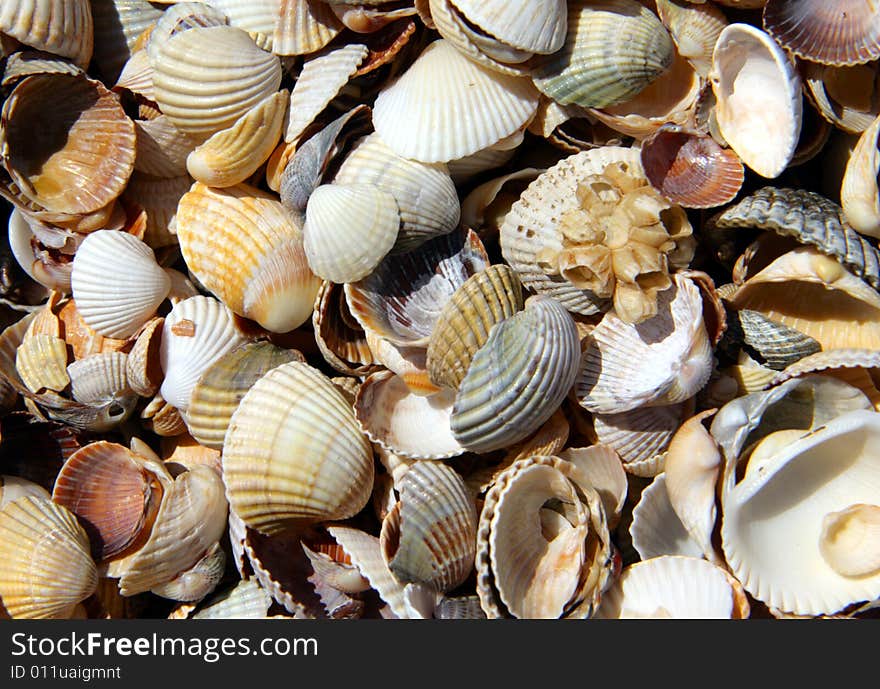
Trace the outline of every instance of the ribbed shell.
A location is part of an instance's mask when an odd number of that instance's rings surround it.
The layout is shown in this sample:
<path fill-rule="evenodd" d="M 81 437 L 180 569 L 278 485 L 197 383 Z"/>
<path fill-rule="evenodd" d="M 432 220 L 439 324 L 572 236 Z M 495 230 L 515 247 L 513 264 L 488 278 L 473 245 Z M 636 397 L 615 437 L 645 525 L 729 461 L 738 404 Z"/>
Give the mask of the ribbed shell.
<path fill-rule="evenodd" d="M 643 560 L 670 555 L 678 555 L 698 558 L 703 557 L 702 547 L 689 533 L 672 507 L 666 486 L 666 476 L 661 472 L 641 494 L 639 501 L 633 509 L 632 514 L 633 519 L 629 530 L 635 550 Z"/>
<path fill-rule="evenodd" d="M 429 45 L 403 75 L 381 91 L 374 106 L 373 119 L 376 130 L 384 142 L 399 155 L 426 163 L 447 161 L 475 153 L 492 145 L 523 127 L 536 113 L 539 95 L 528 79 L 503 75 L 470 61 L 442 38 Z"/>
<path fill-rule="evenodd" d="M 502 448 L 524 439 L 547 421 L 569 392 L 577 376 L 580 357 L 580 344 L 575 324 L 569 313 L 553 299 L 542 295 L 530 298 L 524 310 L 505 320 L 491 331 L 487 341 L 475 354 L 457 392 L 451 422 L 453 434 L 464 447 L 476 452 L 485 452 Z"/>
<path fill-rule="evenodd" d="M 164 321 L 163 317 L 157 317 L 148 322 L 140 333 L 130 351 L 126 361 L 126 377 L 131 390 L 143 397 L 152 397 L 157 392 L 162 380 L 162 372 L 159 357 L 159 349 Z"/>
<path fill-rule="evenodd" d="M 212 592 L 224 577 L 226 558 L 225 552 L 217 542 L 207 552 L 204 556 L 188 569 L 181 572 L 169 581 L 152 588 L 151 593 L 170 600 L 193 602 L 199 601 Z"/>
<path fill-rule="evenodd" d="M 182 131 L 206 136 L 233 125 L 236 120 L 279 89 L 283 72 L 278 57 L 259 49 L 246 32 L 238 28 L 222 26 L 192 28 L 174 35 L 160 45 L 150 60 L 154 70 L 154 84 L 156 99 L 160 109 Z"/>
<path fill-rule="evenodd" d="M 179 131 L 164 114 L 154 119 L 135 121 L 137 136 L 137 156 L 135 162 L 135 170 L 156 177 L 168 178 L 181 176 L 187 174 L 186 162 L 188 156 L 195 148 L 199 140 L 192 135 Z"/>
<path fill-rule="evenodd" d="M 176 246 L 178 242 L 177 235 L 171 231 L 175 223 L 179 200 L 191 188 L 193 181 L 187 174 L 171 178 L 159 178 L 135 171 L 123 195 L 123 199 L 136 203 L 147 212 L 147 226 L 143 241 L 156 250 L 166 246 Z"/>
<path fill-rule="evenodd" d="M 377 360 L 371 351 L 364 331 L 349 311 L 343 287 L 325 281 L 319 290 L 312 317 L 312 322 L 316 344 L 326 362 L 339 372 L 348 375 L 366 375 L 376 369 Z"/>
<path fill-rule="evenodd" d="M 162 12 L 146 0 L 90 0 L 94 26 L 94 61 L 109 83 L 116 79 L 121 69 L 134 50 L 136 41 L 144 32 L 149 27 L 162 16 Z"/>
<path fill-rule="evenodd" d="M 271 599 L 266 592 L 254 579 L 238 581 L 235 587 L 212 598 L 208 603 L 192 616 L 192 619 L 260 619 L 265 618 L 271 605 Z"/>
<path fill-rule="evenodd" d="M 624 468 L 630 470 L 637 465 L 649 462 L 666 451 L 673 436 L 681 424 L 685 413 L 684 404 L 666 406 L 642 407 L 629 411 L 612 414 L 594 413 L 593 418 L 594 429 L 599 442 L 608 445 L 617 452 L 624 464 Z"/>
<path fill-rule="evenodd" d="M 457 0 L 455 5 L 459 12 L 472 24 L 506 44 L 525 51 L 544 54 L 553 53 L 562 48 L 568 27 L 567 20 L 568 9 L 565 0 L 520 0 L 511 1 L 503 0 Z"/>
<path fill-rule="evenodd" d="M 90 63 L 93 50 L 93 19 L 89 0 L 8 0 L 0 10 L 0 32 L 11 36 L 28 46 L 70 59 L 84 68 Z"/>
<path fill-rule="evenodd" d="M 165 376 L 160 389 L 161 396 L 173 406 L 182 411 L 187 410 L 193 388 L 204 371 L 227 352 L 244 343 L 244 338 L 234 326 L 231 313 L 227 307 L 215 299 L 203 296 L 195 296 L 179 302 L 166 317 L 163 327 L 163 333 L 160 349 L 160 360 Z"/>
<path fill-rule="evenodd" d="M 67 344 L 62 338 L 43 333 L 37 333 L 27 336 L 16 349 L 15 358 L 15 370 L 23 383 L 32 392 L 38 394 L 47 390 L 63 392 L 71 381 L 66 369 L 68 357 Z"/>
<path fill-rule="evenodd" d="M 351 406 L 324 375 L 304 363 L 292 362 L 277 367 L 258 380 L 245 395 L 231 419 L 224 442 L 223 471 L 231 508 L 251 527 L 266 533 L 278 532 L 291 522 L 338 520 L 352 516 L 361 510 L 368 501 L 373 481 L 372 451 L 356 420 Z"/>
<path fill-rule="evenodd" d="M 99 562 L 117 558 L 146 541 L 155 518 L 168 480 L 164 475 L 157 476 L 141 458 L 123 446 L 105 441 L 98 441 L 78 450 L 67 460 L 56 478 L 52 499 L 76 514 L 89 536 L 94 557 Z"/>
<path fill-rule="evenodd" d="M 569 3 L 568 33 L 563 48 L 548 57 L 537 60 L 531 75 L 539 91 L 561 104 L 575 104 L 587 107 L 603 108 L 632 98 L 668 69 L 672 63 L 675 49 L 671 36 L 654 13 L 634 0 L 579 0 Z"/>
<path fill-rule="evenodd" d="M 109 91 L 99 82 L 80 76 L 50 74 L 30 76 L 20 81 L 2 106 L 3 139 L 0 151 L 3 163 L 23 193 L 32 201 L 49 211 L 71 214 L 86 214 L 103 208 L 119 196 L 132 173 L 135 159 L 135 126 L 122 109 L 117 96 Z M 41 136 L 34 136 L 34 131 L 41 131 Z"/>
<path fill-rule="evenodd" d="M 676 0 L 658 0 L 656 4 L 659 17 L 670 33 L 676 45 L 678 52 L 690 62 L 702 77 L 706 78 L 711 68 L 713 49 L 720 33 L 728 23 L 722 11 L 716 6 L 708 3 L 696 4 L 681 3 Z"/>
<path fill-rule="evenodd" d="M 116 351 L 95 354 L 72 362 L 67 368 L 71 383 L 71 395 L 76 401 L 93 405 L 106 404 L 118 398 L 134 397 L 135 393 L 130 388 L 127 377 L 127 354 Z"/>
<path fill-rule="evenodd" d="M 171 290 L 171 280 L 157 263 L 153 250 L 145 243 L 128 233 L 108 230 L 100 230 L 89 235 L 76 252 L 71 275 L 71 288 L 81 317 L 89 327 L 104 336 L 120 339 L 130 338 L 155 312 Z"/>
<path fill-rule="evenodd" d="M 328 44 L 345 28 L 330 8 L 319 0 L 280 0 L 280 17 L 275 29 L 272 49 L 275 54 L 283 56 L 294 55 L 304 55 L 315 52 Z"/>
<path fill-rule="evenodd" d="M 280 18 L 280 10 L 281 0 L 211 0 L 211 6 L 224 13 L 228 19 L 230 25 L 247 31 L 258 45 L 267 51 L 271 51 L 276 26 Z"/>
<path fill-rule="evenodd" d="M 3 608 L 14 618 L 69 618 L 77 604 L 90 596 L 97 588 L 98 576 L 96 566 L 89 553 L 89 539 L 70 510 L 49 500 L 25 496 L 5 506 L 0 513 L 0 598 Z"/>
<path fill-rule="evenodd" d="M 854 273 L 867 281 L 876 288 L 880 288 L 880 252 L 847 224 L 840 206 L 817 193 L 802 189 L 764 187 L 725 210 L 712 221 L 719 228 L 757 227 L 795 238 L 801 243 L 814 246 L 824 253 L 835 258 Z"/>
<path fill-rule="evenodd" d="M 215 294 L 235 313 L 254 320 L 273 332 L 287 332 L 299 326 L 310 317 L 320 281 L 309 268 L 303 246 L 301 230 L 298 223 L 273 195 L 246 184 L 240 184 L 223 189 L 214 189 L 197 182 L 179 201 L 177 216 L 177 235 L 188 267 L 200 282 Z"/>
<path fill-rule="evenodd" d="M 758 353 L 764 365 L 775 370 L 782 370 L 804 357 L 820 351 L 822 346 L 814 339 L 794 329 L 773 321 L 757 311 L 743 309 L 730 316 L 738 320 L 743 333 L 743 342 Z"/>
<path fill-rule="evenodd" d="M 493 326 L 512 316 L 523 308 L 524 302 L 520 281 L 512 269 L 503 264 L 490 266 L 485 270 L 472 276 L 458 289 L 444 307 L 436 323 L 428 345 L 427 356 L 427 369 L 432 382 L 457 390 L 469 367 L 474 354 L 486 343 Z"/>
<path fill-rule="evenodd" d="M 207 447 L 222 450 L 225 435 L 231 418 L 243 396 L 260 377 L 277 366 L 299 359 L 293 351 L 278 347 L 268 342 L 256 342 L 246 344 L 226 354 L 211 365 L 203 374 L 194 388 L 186 418 L 187 428 L 197 442 Z"/>
<path fill-rule="evenodd" d="M 852 152 L 841 185 L 841 202 L 845 216 L 854 229 L 862 234 L 876 238 L 880 237 L 880 115 L 863 133 Z"/>

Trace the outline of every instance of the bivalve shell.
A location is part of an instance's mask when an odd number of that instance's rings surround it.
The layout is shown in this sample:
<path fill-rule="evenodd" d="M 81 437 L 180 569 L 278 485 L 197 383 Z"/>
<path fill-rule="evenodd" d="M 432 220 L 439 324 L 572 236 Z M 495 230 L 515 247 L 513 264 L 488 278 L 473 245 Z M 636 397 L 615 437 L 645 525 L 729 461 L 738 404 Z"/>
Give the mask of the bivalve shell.
<path fill-rule="evenodd" d="M 25 45 L 67 58 L 84 68 L 89 64 L 92 56 L 94 43 L 92 10 L 88 0 L 9 0 L 0 9 L 0 32 L 13 37 Z"/>
<path fill-rule="evenodd" d="M 880 239 L 880 115 L 871 126 L 861 135 L 849 159 L 841 186 L 841 202 L 846 219 L 855 230 L 864 235 Z"/>

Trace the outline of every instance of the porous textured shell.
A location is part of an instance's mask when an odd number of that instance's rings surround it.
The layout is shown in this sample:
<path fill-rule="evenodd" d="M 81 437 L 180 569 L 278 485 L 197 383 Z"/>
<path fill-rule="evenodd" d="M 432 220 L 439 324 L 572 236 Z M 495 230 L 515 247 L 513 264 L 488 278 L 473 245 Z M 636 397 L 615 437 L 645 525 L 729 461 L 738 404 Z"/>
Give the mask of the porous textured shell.
<path fill-rule="evenodd" d="M 0 512 L 0 597 L 4 609 L 14 618 L 68 618 L 72 616 L 75 606 L 95 592 L 98 581 L 97 568 L 89 552 L 89 540 L 76 518 L 67 508 L 45 499 L 24 496 L 6 505 Z"/>
<path fill-rule="evenodd" d="M 580 356 L 580 345 L 576 327 L 569 313 L 552 298 L 539 295 L 529 298 L 524 310 L 503 321 L 490 331 L 487 341 L 475 354 L 456 394 L 451 423 L 453 433 L 462 446 L 477 452 L 485 452 L 501 448 L 522 440 L 540 427 L 562 403 L 577 378 Z"/>
<path fill-rule="evenodd" d="M 87 236 L 75 254 L 71 276 L 71 288 L 82 320 L 99 334 L 112 338 L 126 339 L 139 330 L 155 312 L 171 290 L 171 280 L 156 261 L 153 249 L 133 235 L 120 231 L 100 230 Z"/>
<path fill-rule="evenodd" d="M 373 476 L 372 451 L 356 420 L 352 407 L 324 375 L 304 363 L 293 362 L 276 367 L 258 380 L 245 395 L 231 419 L 224 442 L 223 469 L 230 506 L 252 528 L 269 533 L 277 531 L 293 521 L 321 521 L 347 518 L 359 512 L 369 499 Z"/>
<path fill-rule="evenodd" d="M 374 106 L 373 119 L 376 130 L 386 144 L 399 155 L 426 163 L 444 162 L 474 153 L 493 145 L 523 127 L 536 113 L 539 95 L 527 78 L 503 75 L 470 61 L 443 38 L 428 46 L 404 74 L 381 91 Z"/>
<path fill-rule="evenodd" d="M 562 49 L 549 56 L 537 60 L 532 72 L 534 83 L 540 91 L 559 103 L 601 108 L 627 100 L 643 90 L 672 64 L 675 49 L 671 36 L 655 14 L 634 0 L 604 0 L 600 2 L 578 0 L 569 4 L 568 32 Z M 614 40 L 611 36 L 626 36 L 628 40 Z"/>

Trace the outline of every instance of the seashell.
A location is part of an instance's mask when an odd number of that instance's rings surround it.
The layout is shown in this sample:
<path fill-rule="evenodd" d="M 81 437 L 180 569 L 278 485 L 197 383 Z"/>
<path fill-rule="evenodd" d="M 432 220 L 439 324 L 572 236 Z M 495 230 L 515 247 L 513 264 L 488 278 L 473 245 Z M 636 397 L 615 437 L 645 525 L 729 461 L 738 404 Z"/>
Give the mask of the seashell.
<path fill-rule="evenodd" d="M 94 27 L 94 43 L 93 60 L 108 83 L 115 81 L 124 65 L 136 48 L 137 39 L 162 16 L 162 12 L 146 0 L 90 0 Z"/>
<path fill-rule="evenodd" d="M 247 31 L 251 37 L 260 48 L 272 52 L 275 28 L 280 19 L 280 0 L 216 0 L 211 0 L 210 5 L 223 13 L 228 19 L 230 25 Z"/>
<path fill-rule="evenodd" d="M 316 52 L 327 45 L 337 35 L 343 30 L 344 26 L 326 3 L 315 0 L 280 0 L 279 20 L 275 27 L 272 50 L 277 55 L 285 56 L 292 55 L 304 55 Z"/>
<path fill-rule="evenodd" d="M 787 380 L 814 373 L 823 373 L 843 381 L 860 390 L 868 397 L 876 409 L 880 403 L 880 393 L 877 389 L 873 369 L 880 367 L 880 359 L 876 349 L 843 349 L 819 352 L 806 356 L 791 364 L 768 381 L 766 387 L 778 385 Z"/>
<path fill-rule="evenodd" d="M 0 475 L 0 510 L 8 504 L 24 496 L 30 496 L 37 499 L 43 499 L 50 500 L 51 496 L 43 487 L 31 481 L 16 476 Z"/>
<path fill-rule="evenodd" d="M 435 619 L 448 619 L 452 620 L 467 619 L 486 619 L 486 615 L 481 608 L 478 596 L 463 596 L 459 597 L 444 597 L 438 604 L 434 612 Z"/>
<path fill-rule="evenodd" d="M 15 359 L 15 369 L 25 386 L 36 395 L 48 390 L 63 392 L 71 382 L 66 369 L 68 357 L 66 342 L 61 338 L 46 334 L 34 334 L 25 338 L 17 349 Z"/>
<path fill-rule="evenodd" d="M 800 137 L 803 102 L 800 79 L 792 61 L 776 43 L 763 31 L 747 24 L 735 23 L 726 27 L 719 36 L 713 53 L 713 67 L 710 78 L 716 99 L 715 116 L 721 134 L 746 165 L 763 177 L 772 178 L 779 176 L 792 160 Z"/>
<path fill-rule="evenodd" d="M 323 374 L 303 363 L 291 362 L 274 368 L 257 381 L 244 396 L 231 419 L 224 442 L 223 469 L 229 501 L 233 510 L 252 528 L 272 534 L 294 521 L 319 521 L 344 519 L 358 513 L 368 502 L 373 478 L 372 452 L 358 425 L 351 406 Z"/>
<path fill-rule="evenodd" d="M 606 0 L 600 3 L 580 0 L 569 4 L 568 32 L 562 49 L 545 58 L 536 59 L 531 76 L 539 91 L 563 105 L 574 103 L 584 107 L 603 108 L 632 98 L 666 71 L 673 62 L 674 45 L 671 37 L 655 14 L 634 0 Z M 626 36 L 627 40 L 609 42 L 608 36 Z"/>
<path fill-rule="evenodd" d="M 872 63 L 847 67 L 827 66 L 805 61 L 802 65 L 802 70 L 807 87 L 806 92 L 822 117 L 839 129 L 849 133 L 858 134 L 866 130 L 880 113 L 880 63 Z"/>
<path fill-rule="evenodd" d="M 384 520 L 380 541 L 389 568 L 400 582 L 423 584 L 436 591 L 445 592 L 454 589 L 465 581 L 473 568 L 477 525 L 477 511 L 461 477 L 449 467 L 437 462 L 418 462 L 405 474 L 400 483 L 400 503 Z"/>
<path fill-rule="evenodd" d="M 369 275 L 389 252 L 397 239 L 400 217 L 396 201 L 392 194 L 370 184 L 331 184 L 318 186 L 309 197 L 303 229 L 303 244 L 309 267 L 320 278 L 337 283 L 355 282 Z"/>
<path fill-rule="evenodd" d="M 855 543 L 842 533 L 839 542 L 831 533 L 841 527 L 844 532 L 861 528 L 845 516 L 845 511 L 856 504 L 874 505 L 877 497 L 871 477 L 878 470 L 874 446 L 880 433 L 880 421 L 874 411 L 855 410 L 828 420 L 820 427 L 801 433 L 801 437 L 787 441 L 757 460 L 753 457 L 740 481 L 735 474 L 737 455 L 727 454 L 721 497 L 723 519 L 721 533 L 723 550 L 733 574 L 755 598 L 784 611 L 804 615 L 832 614 L 855 602 L 875 599 L 880 593 L 880 571 L 860 571 L 858 576 L 842 574 L 833 565 L 841 566 L 845 557 L 858 557 L 850 549 Z M 725 420 L 713 422 L 713 436 L 721 431 L 716 425 Z M 778 501 L 783 482 L 786 499 Z M 870 539 L 863 546 L 876 550 Z M 831 555 L 832 565 L 822 554 Z"/>
<path fill-rule="evenodd" d="M 477 590 L 483 610 L 490 619 L 504 617 L 531 618 L 587 618 L 592 616 L 604 590 L 611 581 L 613 556 L 605 514 L 600 497 L 591 486 L 576 483 L 576 466 L 555 457 L 536 456 L 516 463 L 499 476 L 487 495 L 480 517 L 477 535 Z M 543 507 L 548 500 L 560 505 L 560 512 Z"/>
<path fill-rule="evenodd" d="M 576 466 L 578 471 L 577 483 L 591 485 L 600 496 L 610 529 L 616 527 L 626 502 L 628 487 L 627 475 L 624 471 L 618 454 L 608 446 L 599 444 L 584 448 L 570 448 L 559 454 L 559 458 L 570 462 Z"/>
<path fill-rule="evenodd" d="M 864 0 L 846 0 L 833 8 L 814 0 L 795 2 L 791 0 L 768 0 L 763 11 L 763 25 L 770 35 L 783 47 L 801 58 L 815 62 L 839 66 L 863 63 L 880 58 L 880 20 L 877 15 L 877 8 Z"/>
<path fill-rule="evenodd" d="M 108 405 L 118 401 L 122 407 L 133 406 L 136 395 L 129 387 L 126 370 L 128 355 L 121 352 L 106 352 L 75 361 L 68 365 L 67 372 L 70 377 L 72 397 L 79 402 L 96 406 L 101 405 Z"/>
<path fill-rule="evenodd" d="M 55 481 L 52 498 L 57 503 L 71 510 L 79 520 L 89 537 L 93 556 L 98 563 L 119 558 L 140 548 L 146 541 L 154 524 L 163 496 L 171 482 L 170 475 L 157 463 L 148 461 L 121 445 L 104 441 L 99 441 L 87 445 L 70 456 L 61 468 Z"/>
<path fill-rule="evenodd" d="M 0 563 L 0 598 L 4 610 L 13 618 L 70 618 L 76 605 L 87 598 L 95 591 L 98 581 L 97 569 L 89 553 L 89 539 L 73 514 L 65 508 L 46 499 L 24 496 L 6 505 L 0 512 Z"/>
<path fill-rule="evenodd" d="M 880 569 L 880 505 L 855 504 L 841 511 L 827 514 L 823 519 L 819 547 L 822 556 L 830 567 L 843 577 L 859 577 L 872 574 Z"/>
<path fill-rule="evenodd" d="M 404 346 L 395 344 L 371 331 L 365 331 L 366 341 L 377 363 L 391 371 L 401 378 L 411 393 L 421 396 L 428 396 L 440 392 L 442 388 L 433 384 L 429 379 L 426 368 L 426 348 L 422 346 Z"/>
<path fill-rule="evenodd" d="M 143 421 L 144 427 L 160 436 L 167 437 L 176 436 L 187 432 L 186 424 L 179 410 L 167 402 L 157 393 L 141 412 L 140 417 Z"/>
<path fill-rule="evenodd" d="M 206 3 L 197 0 L 193 2 L 176 2 L 174 7 L 167 8 L 155 24 L 137 45 L 145 48 L 148 52 L 151 60 L 155 60 L 159 53 L 161 47 L 172 37 L 195 28 L 203 28 L 229 25 L 228 16 Z"/>
<path fill-rule="evenodd" d="M 659 556 L 627 566 L 605 594 L 595 616 L 598 619 L 741 619 L 748 617 L 749 605 L 744 592 L 721 567 L 697 558 L 678 556 Z"/>
<path fill-rule="evenodd" d="M 110 338 L 125 339 L 133 335 L 153 314 L 169 293 L 171 282 L 169 277 L 157 264 L 153 249 L 132 235 L 118 231 L 100 230 L 89 235 L 76 252 L 71 275 L 71 286 L 80 316 L 87 325 L 100 334 Z"/>
<path fill-rule="evenodd" d="M 343 561 L 338 561 L 326 552 L 315 552 L 303 542 L 302 547 L 311 564 L 315 574 L 329 585 L 345 593 L 352 594 L 361 592 L 369 589 L 370 585 L 361 575 L 357 568 L 351 564 L 348 556 L 344 554 Z"/>
<path fill-rule="evenodd" d="M 771 320 L 791 328 L 818 341 L 823 350 L 854 347 L 873 347 L 877 336 L 875 332 L 880 299 L 874 289 L 851 273 L 835 260 L 810 247 L 801 247 L 785 254 L 745 282 L 732 297 L 731 303 L 737 310 L 747 309 L 757 311 Z"/>
<path fill-rule="evenodd" d="M 474 355 L 487 341 L 493 327 L 523 309 L 524 303 L 521 284 L 513 270 L 504 265 L 493 265 L 472 276 L 459 287 L 442 310 L 431 335 L 427 352 L 427 369 L 432 382 L 456 390 L 467 373 Z"/>
<path fill-rule="evenodd" d="M 282 73 L 279 58 L 260 49 L 244 30 L 228 26 L 199 26 L 173 35 L 151 52 L 150 61 L 154 71 L 154 85 L 156 100 L 161 110 L 179 130 L 206 137 L 216 132 L 234 125 L 237 120 L 279 89 Z"/>
<path fill-rule="evenodd" d="M 187 427 L 195 440 L 202 445 L 222 451 L 224 438 L 231 418 L 243 396 L 257 380 L 269 371 L 282 364 L 298 360 L 295 352 L 277 347 L 269 342 L 255 342 L 245 344 L 225 354 L 209 366 L 200 377 L 193 390 L 186 418 Z"/>
<path fill-rule="evenodd" d="M 266 161 L 280 139 L 289 99 L 287 91 L 280 91 L 269 96 L 237 120 L 233 126 L 217 132 L 190 153 L 186 160 L 186 169 L 195 180 L 213 187 L 230 187 L 245 181 Z"/>
<path fill-rule="evenodd" d="M 744 343 L 757 353 L 761 361 L 766 367 L 776 370 L 782 370 L 804 357 L 822 350 L 820 344 L 814 339 L 784 325 L 774 322 L 758 312 L 746 309 L 734 313 L 742 329 Z"/>
<path fill-rule="evenodd" d="M 497 235 L 504 217 L 527 185 L 547 170 L 543 168 L 524 168 L 524 169 L 490 180 L 474 188 L 461 202 L 461 226 L 475 229 L 482 238 Z"/>
<path fill-rule="evenodd" d="M 561 49 L 564 43 L 567 29 L 567 8 L 564 0 L 554 0 L 548 3 L 537 0 L 522 0 L 515 2 L 464 0 L 456 0 L 455 8 L 470 24 L 478 27 L 484 33 L 495 37 L 504 44 L 530 53 L 551 54 Z"/>
<path fill-rule="evenodd" d="M 165 598 L 178 601 L 199 601 L 212 592 L 223 578 L 226 556 L 218 542 L 197 562 L 187 570 L 183 571 L 170 581 L 153 588 L 150 592 Z"/>
<path fill-rule="evenodd" d="M 373 120 L 379 136 L 398 155 L 427 163 L 444 162 L 475 153 L 496 143 L 515 132 L 527 123 L 536 112 L 538 101 L 537 92 L 525 78 L 501 75 L 471 61 L 462 55 L 444 38 L 429 45 L 403 75 L 380 92 L 374 105 Z"/>
<path fill-rule="evenodd" d="M 116 93 L 126 90 L 147 101 L 155 102 L 155 95 L 153 85 L 153 72 L 149 60 L 149 55 L 145 49 L 141 49 L 132 54 L 125 64 L 113 88 Z"/>
<path fill-rule="evenodd" d="M 12 88 L 17 81 L 27 76 L 38 74 L 57 74 L 82 75 L 84 71 L 67 60 L 56 57 L 49 53 L 37 51 L 23 51 L 14 53 L 8 57 L 2 76 L 2 86 Z"/>
<path fill-rule="evenodd" d="M 821 195 L 802 189 L 780 189 L 764 187 L 726 210 L 711 221 L 720 228 L 757 227 L 775 232 L 780 235 L 793 237 L 801 243 L 814 246 L 824 253 L 835 258 L 848 269 L 869 282 L 873 287 L 880 287 L 880 252 L 870 243 L 856 233 L 846 222 L 839 206 Z"/>
<path fill-rule="evenodd" d="M 481 173 L 502 167 L 513 159 L 515 151 L 507 147 L 499 148 L 493 146 L 464 157 L 448 161 L 446 165 L 453 182 L 457 185 L 463 184 Z"/>
<path fill-rule="evenodd" d="M 702 135 L 695 131 L 673 126 L 664 126 L 641 145 L 641 163 L 646 175 L 655 189 L 672 202 L 687 208 L 710 208 L 728 203 L 736 197 L 744 181 L 744 170 L 742 162 L 733 150 L 722 148 L 710 136 Z"/>
<path fill-rule="evenodd" d="M 225 354 L 243 343 L 244 339 L 234 326 L 229 309 L 217 300 L 203 296 L 195 296 L 178 303 L 165 318 L 160 349 L 160 361 L 165 375 L 160 390 L 162 398 L 176 408 L 184 412 L 187 410 L 193 389 L 202 373 L 213 363 Z"/>
<path fill-rule="evenodd" d="M 116 562 L 115 576 L 119 576 L 119 591 L 125 596 L 137 594 L 166 584 L 198 562 L 203 556 L 221 537 L 226 527 L 228 506 L 223 493 L 224 484 L 217 472 L 207 466 L 196 466 L 177 476 L 164 495 L 149 538 L 144 546 L 131 555 Z"/>
<path fill-rule="evenodd" d="M 192 619 L 262 619 L 266 617 L 272 601 L 270 597 L 262 587 L 254 580 L 244 580 L 239 582 L 231 589 L 213 597 L 206 605 L 202 606 L 192 615 Z"/>
<path fill-rule="evenodd" d="M 474 232 L 454 231 L 423 243 L 409 252 L 386 257 L 372 273 L 359 282 L 345 284 L 345 291 L 347 302 L 351 313 L 364 330 L 373 332 L 395 344 L 413 347 L 425 347 L 442 309 L 455 291 L 471 275 L 487 267 L 489 261 L 481 242 Z"/>
<path fill-rule="evenodd" d="M 370 375 L 377 367 L 377 363 L 370 348 L 363 330 L 349 311 L 342 286 L 324 281 L 317 295 L 312 317 L 312 322 L 316 343 L 325 361 L 338 371 L 347 375 Z"/>
<path fill-rule="evenodd" d="M 186 158 L 195 149 L 199 142 L 197 137 L 179 131 L 165 114 L 154 119 L 135 121 L 137 137 L 137 154 L 134 165 L 136 171 L 155 177 L 169 178 L 187 175 Z"/>
<path fill-rule="evenodd" d="M 147 227 L 143 241 L 152 248 L 159 249 L 168 246 L 177 246 L 178 240 L 175 231 L 176 215 L 180 199 L 191 188 L 193 181 L 187 174 L 171 178 L 157 178 L 150 175 L 135 172 L 132 176 L 123 196 L 124 201 L 132 202 L 144 209 L 147 214 Z"/>
<path fill-rule="evenodd" d="M 529 298 L 524 310 L 508 318 L 492 329 L 486 342 L 475 354 L 456 394 L 451 421 L 452 432 L 462 446 L 477 453 L 501 448 L 524 439 L 546 422 L 566 397 L 577 376 L 580 354 L 580 346 L 574 322 L 568 312 L 552 298 L 539 295 Z"/>
<path fill-rule="evenodd" d="M 93 23 L 92 12 L 88 0 L 12 0 L 6 3 L 0 12 L 0 32 L 12 37 L 28 46 L 70 59 L 78 65 L 85 68 L 91 60 L 93 49 Z"/>
<path fill-rule="evenodd" d="M 286 143 L 296 142 L 327 106 L 339 93 L 352 77 L 369 52 L 365 45 L 353 44 L 332 50 L 322 55 L 306 60 L 290 95 L 290 109 L 284 137 Z"/>
<path fill-rule="evenodd" d="M 20 81 L 3 104 L 3 141 L 0 147 L 0 158 L 15 183 L 26 197 L 48 211 L 72 214 L 87 214 L 107 206 L 119 196 L 132 173 L 135 157 L 135 130 L 115 96 L 100 83 L 81 76 L 50 74 L 30 76 Z M 38 137 L 32 136 L 35 126 L 44 133 Z"/>
<path fill-rule="evenodd" d="M 880 147 L 880 115 L 862 135 L 853 151 L 846 168 L 840 193 L 844 216 L 849 224 L 859 233 L 876 238 L 880 238 Z"/>
<path fill-rule="evenodd" d="M 394 195 L 400 214 L 400 226 L 394 252 L 411 249 L 427 239 L 449 233 L 457 226 L 460 218 L 460 205 L 455 187 L 445 167 L 439 164 L 430 165 L 401 157 L 393 151 L 374 133 L 358 141 L 346 157 L 333 180 L 336 184 L 371 184 Z"/>
<path fill-rule="evenodd" d="M 181 198 L 177 215 L 177 232 L 183 256 L 190 270 L 206 288 L 214 292 L 233 312 L 256 321 L 272 332 L 289 332 L 310 318 L 320 281 L 308 267 L 299 224 L 272 195 L 246 184 L 216 190 L 198 182 Z M 230 266 L 237 267 L 231 274 Z"/>
<path fill-rule="evenodd" d="M 428 396 L 413 393 L 402 378 L 389 371 L 382 371 L 369 376 L 359 389 L 354 406 L 356 416 L 361 428 L 371 441 L 397 455 L 414 459 L 446 459 L 462 454 L 466 451 L 454 436 L 450 426 L 455 398 L 453 392 L 447 390 Z"/>
<path fill-rule="evenodd" d="M 697 5 L 682 3 L 675 0 L 656 0 L 658 16 L 670 33 L 679 54 L 687 59 L 701 77 L 706 78 L 711 70 L 713 50 L 719 36 L 728 23 L 722 11 L 712 4 L 701 4 Z"/>
<path fill-rule="evenodd" d="M 712 350 L 702 318 L 702 301 L 696 286 L 691 280 L 675 275 L 675 287 L 659 294 L 659 315 L 637 325 L 629 325 L 620 320 L 613 311 L 608 313 L 588 337 L 589 344 L 584 356 L 574 391 L 581 406 L 591 412 L 614 413 L 629 411 L 641 406 L 667 405 L 687 400 L 698 392 L 707 382 L 713 366 Z"/>
<path fill-rule="evenodd" d="M 138 335 L 126 361 L 126 376 L 130 389 L 141 397 L 152 397 L 157 392 L 162 380 L 162 372 L 159 360 L 159 349 L 164 318 L 158 317 L 150 320 Z"/>

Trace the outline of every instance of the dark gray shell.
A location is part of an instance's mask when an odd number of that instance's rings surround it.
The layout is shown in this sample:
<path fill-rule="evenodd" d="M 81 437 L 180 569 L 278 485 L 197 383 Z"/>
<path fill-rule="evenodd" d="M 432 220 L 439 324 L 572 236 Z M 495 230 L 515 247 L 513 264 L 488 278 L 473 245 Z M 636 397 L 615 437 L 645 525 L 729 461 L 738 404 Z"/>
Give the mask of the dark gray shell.
<path fill-rule="evenodd" d="M 742 341 L 758 354 L 764 365 L 774 370 L 780 371 L 807 356 L 821 351 L 821 344 L 813 338 L 795 329 L 771 320 L 759 312 L 750 310 L 742 310 L 728 315 L 736 319 L 741 329 Z"/>

